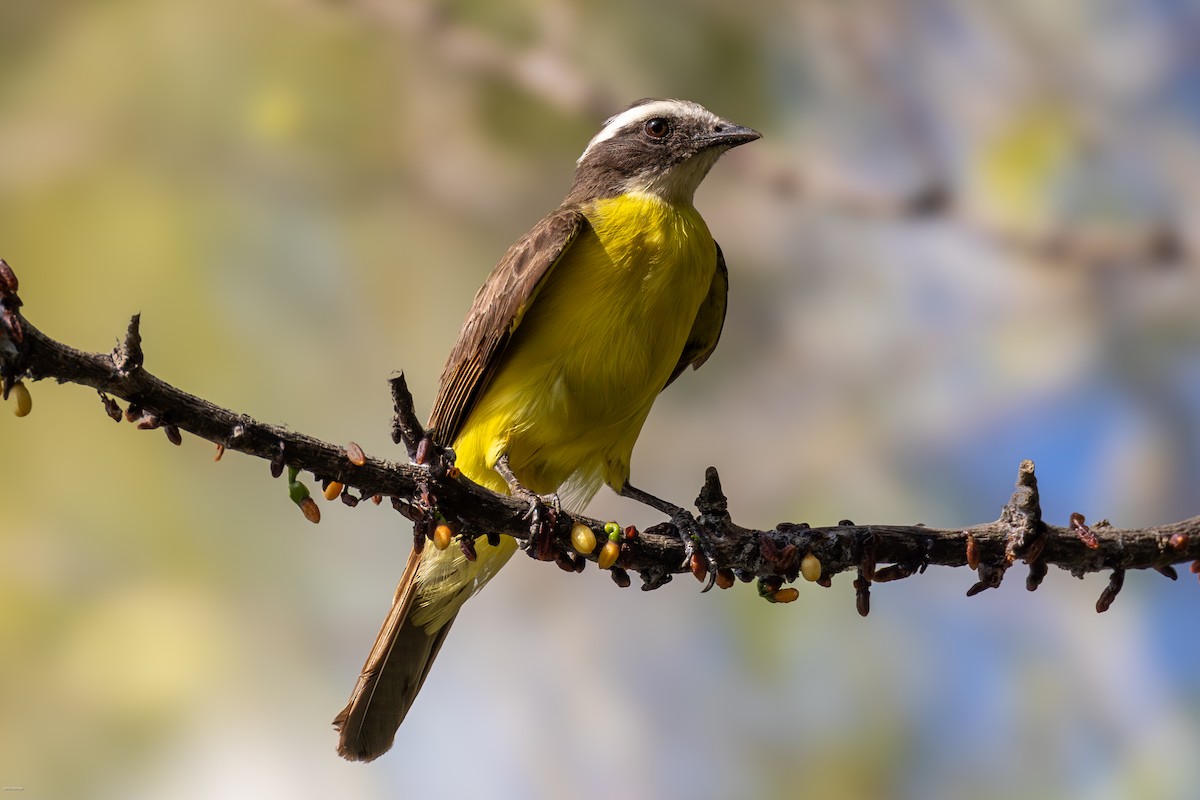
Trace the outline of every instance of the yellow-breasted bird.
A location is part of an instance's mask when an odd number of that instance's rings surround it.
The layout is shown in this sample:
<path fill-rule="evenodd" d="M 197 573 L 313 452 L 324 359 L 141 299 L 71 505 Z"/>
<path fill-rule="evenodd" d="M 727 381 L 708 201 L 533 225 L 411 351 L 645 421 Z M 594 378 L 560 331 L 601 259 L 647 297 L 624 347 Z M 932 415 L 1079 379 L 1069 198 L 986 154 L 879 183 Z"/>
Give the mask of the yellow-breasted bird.
<path fill-rule="evenodd" d="M 452 446 L 460 472 L 482 486 L 528 498 L 534 506 L 563 490 L 569 502 L 582 508 L 603 482 L 625 496 L 654 500 L 628 484 L 632 449 L 656 396 L 690 365 L 699 368 L 716 348 L 725 317 L 728 277 L 722 253 L 693 204 L 694 191 L 723 152 L 761 137 L 756 131 L 725 121 L 692 101 L 644 99 L 608 119 L 580 156 L 570 190 L 560 206 L 509 249 L 477 294 L 444 370 L 428 428 L 435 443 Z M 349 760 L 370 761 L 388 750 L 462 604 L 492 578 L 516 550 L 516 540 L 505 536 L 496 547 L 479 540 L 476 560 L 469 562 L 456 546 L 442 551 L 430 546 L 410 556 L 392 605 L 347 706 L 333 721 L 340 734 L 338 753 Z"/>

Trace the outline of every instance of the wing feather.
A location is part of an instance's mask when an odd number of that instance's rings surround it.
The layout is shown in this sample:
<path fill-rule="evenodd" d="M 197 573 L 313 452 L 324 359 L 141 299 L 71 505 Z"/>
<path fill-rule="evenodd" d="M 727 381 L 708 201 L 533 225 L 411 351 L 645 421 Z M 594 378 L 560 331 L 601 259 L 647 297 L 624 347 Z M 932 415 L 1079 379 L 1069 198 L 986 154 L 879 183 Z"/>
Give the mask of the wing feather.
<path fill-rule="evenodd" d="M 564 206 L 543 219 L 509 249 L 477 293 L 444 369 L 429 424 L 434 440 L 443 445 L 450 445 L 457 436 L 482 392 L 494 373 L 514 332 L 548 274 L 588 223 L 577 207 Z"/>
<path fill-rule="evenodd" d="M 726 314 L 728 290 L 728 272 L 720 246 L 716 244 L 716 267 L 708 293 L 701 304 L 679 360 L 665 386 L 669 386 L 691 364 L 696 370 L 711 356 L 719 341 Z"/>

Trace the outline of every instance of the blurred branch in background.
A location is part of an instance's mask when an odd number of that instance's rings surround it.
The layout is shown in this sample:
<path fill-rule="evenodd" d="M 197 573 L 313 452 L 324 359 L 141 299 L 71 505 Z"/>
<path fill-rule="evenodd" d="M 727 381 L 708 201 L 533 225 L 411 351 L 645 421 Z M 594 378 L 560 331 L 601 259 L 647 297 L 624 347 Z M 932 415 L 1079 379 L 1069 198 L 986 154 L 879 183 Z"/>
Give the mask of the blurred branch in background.
<path fill-rule="evenodd" d="M 538 17 L 541 27 L 534 46 L 523 48 L 514 47 L 479 30 L 455 23 L 445 7 L 431 3 L 398 3 L 387 0 L 338 0 L 337 5 L 350 7 L 371 21 L 384 26 L 398 37 L 418 41 L 427 48 L 448 68 L 469 72 L 488 79 L 506 81 L 564 113 L 595 117 L 610 113 L 622 102 L 589 79 L 574 66 L 567 52 L 562 29 L 570 17 L 570 10 L 562 3 L 549 3 Z"/>
<path fill-rule="evenodd" d="M 1037 589 L 1051 564 L 1078 576 L 1109 569 L 1113 575 L 1096 608 L 1106 612 L 1123 584 L 1125 570 L 1152 569 L 1176 580 L 1172 564 L 1193 562 L 1193 572 L 1200 571 L 1200 517 L 1143 530 L 1121 530 L 1103 522 L 1089 528 L 1081 514 L 1073 514 L 1069 527 L 1045 525 L 1031 461 L 1022 463 L 1015 493 L 998 521 L 955 530 L 885 524 L 858 527 L 846 519 L 834 527 L 814 528 L 805 523 L 781 523 L 771 531 L 747 529 L 733 522 L 715 468 L 710 468 L 695 504 L 700 513 L 687 521 L 701 537 L 702 548 L 684 548 L 684 532 L 668 522 L 639 533 L 632 525 L 619 536 L 612 524 L 565 512 L 558 514 L 549 531 L 529 526 L 527 504 L 469 483 L 433 448 L 419 425 L 403 376 L 393 379 L 395 443 L 404 442 L 416 465 L 403 465 L 368 457 L 356 443 L 344 447 L 235 413 L 173 387 L 144 370 L 139 317 L 133 317 L 123 343 L 109 355 L 84 353 L 47 337 L 23 319 L 15 272 L 0 258 L 0 380 L 5 398 L 18 388 L 20 417 L 31 411 L 25 377 L 89 386 L 99 391 L 106 413 L 118 423 L 123 417 L 144 431 L 162 428 L 171 444 L 180 445 L 183 430 L 218 444 L 218 457 L 229 449 L 269 461 L 276 479 L 288 468 L 289 494 L 312 523 L 321 516 L 308 490 L 296 480 L 298 471 L 309 471 L 331 501 L 339 496 L 350 505 L 382 496 L 414 524 L 414 548 L 433 542 L 444 550 L 454 537 L 469 559 L 474 560 L 474 540 L 504 534 L 519 539 L 530 555 L 572 571 L 583 571 L 585 558 L 601 563 L 619 585 L 628 586 L 627 569 L 641 575 L 644 589 L 655 589 L 670 581 L 673 574 L 690 571 L 709 588 L 757 579 L 760 594 L 776 603 L 795 600 L 797 591 L 782 586 L 803 577 L 828 587 L 834 574 L 856 569 L 856 602 L 860 615 L 869 613 L 870 584 L 908 577 L 934 565 L 971 567 L 980 577 L 967 596 L 999 586 L 1006 570 L 1019 558 L 1030 566 L 1029 590 Z M 592 530 L 586 547 L 577 543 L 581 526 Z M 128 401 L 123 413 L 110 395 Z"/>
<path fill-rule="evenodd" d="M 801 58 L 807 63 L 815 102 L 800 128 L 807 132 L 798 167 L 788 176 L 776 176 L 781 187 L 803 193 L 810 202 L 857 214 L 943 219 L 994 241 L 1046 260 L 1095 266 L 1122 262 L 1176 264 L 1191 256 L 1163 188 L 1124 157 L 1132 126 L 1097 101 L 1097 90 L 1079 76 L 1068 76 L 1052 45 L 1038 40 L 1021 4 L 974 4 L 920 3 L 922 14 L 903 3 L 855 4 L 816 2 L 803 5 Z M 1006 74 L 954 73 L 954 66 L 939 64 L 948 50 L 930 38 L 946 34 L 937 24 L 959 26 L 955 34 L 988 38 L 987 52 L 1010 69 L 990 64 L 980 68 Z M 951 80 L 975 81 L 976 86 L 963 92 L 942 91 Z"/>
<path fill-rule="evenodd" d="M 1096 265 L 1124 262 L 1173 264 L 1193 257 L 1165 190 L 1142 165 L 1128 163 L 1127 144 L 1137 136 L 1138 122 L 1115 113 L 1110 97 L 1060 55 L 1052 32 L 1042 30 L 1036 6 L 1024 4 L 962 4 L 928 0 L 913 4 L 890 2 L 854 4 L 817 0 L 797 6 L 798 53 L 808 77 L 809 110 L 800 126 L 802 146 L 745 156 L 746 170 L 766 188 L 850 214 L 888 217 L 943 218 L 995 242 L 1049 261 Z M 594 73 L 579 70 L 571 52 L 585 32 L 569 3 L 549 2 L 540 9 L 538 34 L 521 46 L 459 21 L 440 4 L 352 0 L 340 4 L 435 57 L 445 68 L 507 83 L 562 114 L 596 119 L 629 102 Z M 975 97 L 938 92 L 940 79 L 930 78 L 944 52 L 931 38 L 940 35 L 935 22 L 959 26 L 959 34 L 983 38 L 993 63 L 977 65 Z"/>

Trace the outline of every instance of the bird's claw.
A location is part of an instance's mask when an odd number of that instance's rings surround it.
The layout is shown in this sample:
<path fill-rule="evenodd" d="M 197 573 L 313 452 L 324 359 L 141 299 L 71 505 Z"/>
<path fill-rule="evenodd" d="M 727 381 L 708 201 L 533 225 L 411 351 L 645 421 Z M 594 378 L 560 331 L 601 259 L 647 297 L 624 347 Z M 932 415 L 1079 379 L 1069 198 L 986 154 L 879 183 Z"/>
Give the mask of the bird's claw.
<path fill-rule="evenodd" d="M 684 509 L 678 509 L 677 513 L 671 514 L 671 520 L 676 529 L 684 547 L 685 554 L 681 567 L 697 572 L 693 566 L 694 560 L 698 557 L 703 559 L 706 575 L 701 593 L 708 592 L 715 584 L 717 569 L 717 560 L 714 552 L 695 517 Z"/>
<path fill-rule="evenodd" d="M 561 514 L 561 501 L 556 493 L 542 495 L 527 490 L 517 493 L 530 504 L 523 518 L 530 521 L 530 538 L 525 546 L 526 551 L 530 556 L 540 560 L 552 560 L 556 557 L 555 532 L 558 520 Z"/>
<path fill-rule="evenodd" d="M 510 494 L 527 502 L 529 507 L 523 518 L 530 521 L 530 539 L 523 547 L 530 556 L 542 560 L 554 560 L 557 554 L 555 535 L 556 524 L 561 512 L 561 502 L 556 492 L 541 496 L 522 484 L 511 468 L 507 454 L 503 454 L 498 459 L 494 467 L 508 485 Z"/>
<path fill-rule="evenodd" d="M 649 494 L 633 486 L 627 480 L 619 493 L 623 496 L 634 500 L 655 509 L 669 517 L 680 538 L 685 550 L 685 558 L 681 566 L 685 569 L 691 569 L 696 556 L 703 558 L 705 563 L 697 566 L 693 573 L 705 580 L 699 572 L 699 567 L 703 566 L 707 574 L 702 592 L 707 592 L 715 585 L 718 562 L 715 551 L 694 515 L 683 508 Z"/>
<path fill-rule="evenodd" d="M 529 500 L 530 506 L 523 518 L 537 521 L 540 517 L 547 516 L 552 523 L 561 513 L 561 502 L 557 493 L 542 495 L 529 492 L 525 499 Z"/>

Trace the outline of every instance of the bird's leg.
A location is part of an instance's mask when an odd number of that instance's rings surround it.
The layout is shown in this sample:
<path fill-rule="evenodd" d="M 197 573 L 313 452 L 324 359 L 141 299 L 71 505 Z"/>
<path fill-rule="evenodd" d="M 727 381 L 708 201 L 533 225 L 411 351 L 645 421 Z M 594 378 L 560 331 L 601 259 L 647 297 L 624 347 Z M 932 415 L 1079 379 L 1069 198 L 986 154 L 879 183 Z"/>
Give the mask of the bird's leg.
<path fill-rule="evenodd" d="M 557 493 L 539 495 L 523 485 L 511 469 L 507 454 L 501 454 L 494 468 L 507 484 L 511 495 L 522 499 L 529 503 L 529 509 L 524 517 L 531 520 L 531 539 L 526 549 L 529 554 L 541 560 L 551 560 L 555 557 L 554 546 L 554 528 L 561 510 L 561 502 Z"/>
<path fill-rule="evenodd" d="M 704 534 L 694 515 L 686 509 L 659 498 L 633 486 L 627 480 L 618 493 L 623 497 L 631 499 L 655 509 L 668 516 L 676 528 L 685 548 L 684 566 L 689 565 L 697 549 L 707 562 L 708 579 L 702 591 L 706 592 L 714 585 L 718 565 L 714 551 Z"/>

